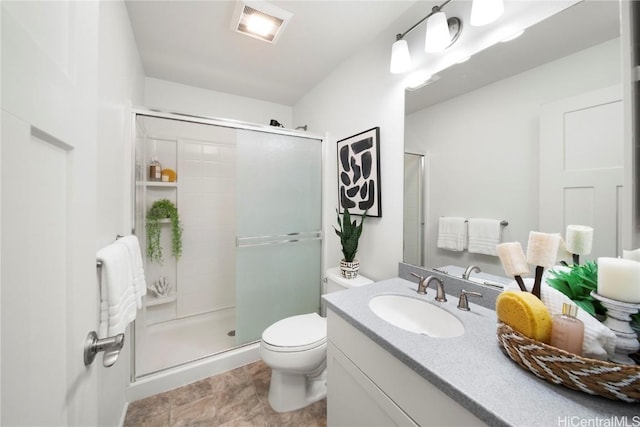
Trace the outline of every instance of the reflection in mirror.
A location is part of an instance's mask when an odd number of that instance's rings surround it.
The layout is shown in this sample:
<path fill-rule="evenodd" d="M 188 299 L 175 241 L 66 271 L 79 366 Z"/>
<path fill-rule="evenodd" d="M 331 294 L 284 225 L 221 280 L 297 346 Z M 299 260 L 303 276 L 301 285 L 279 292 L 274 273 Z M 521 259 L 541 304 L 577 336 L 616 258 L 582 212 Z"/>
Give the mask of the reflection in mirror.
<path fill-rule="evenodd" d="M 424 253 L 423 245 L 425 240 L 420 237 L 424 235 L 424 166 L 425 160 L 423 155 L 406 152 L 404 154 L 404 204 L 403 208 L 404 220 L 404 251 L 403 258 L 404 262 L 420 266 L 424 265 L 423 257 Z"/>
<path fill-rule="evenodd" d="M 540 182 L 555 159 L 546 159 L 540 149 L 541 136 L 540 117 L 557 103 L 609 88 L 615 89 L 621 82 L 621 68 L 618 3 L 610 1 L 588 1 L 579 3 L 530 28 L 517 40 L 497 45 L 475 55 L 470 60 L 439 73 L 439 79 L 417 91 L 406 93 L 405 152 L 429 153 L 429 171 L 425 178 L 430 184 L 422 207 L 429 206 L 424 231 L 417 234 L 424 243 L 423 263 L 407 250 L 404 262 L 421 264 L 430 267 L 478 264 L 484 272 L 504 275 L 498 258 L 466 251 L 456 252 L 436 248 L 438 217 L 445 216 L 491 218 L 508 221 L 510 225 L 503 230 L 502 241 L 520 241 L 525 247 L 529 231 L 559 232 L 564 236 L 566 225 L 575 223 L 594 226 L 594 250 L 590 258 L 615 255 L 621 231 L 616 220 L 622 203 L 619 198 L 604 204 L 598 190 L 590 189 L 578 196 L 580 209 L 571 210 L 552 200 L 540 198 Z M 541 212 L 546 214 L 550 210 L 558 211 L 559 220 L 543 229 L 540 222 Z M 601 217 L 612 218 L 601 227 L 592 223 Z M 579 159 L 586 150 L 574 149 L 570 154 Z M 601 206 L 609 210 L 604 215 L 592 209 Z M 613 144 L 612 138 L 605 138 L 598 144 Z M 580 132 L 580 138 L 589 138 L 592 132 Z M 594 122 L 582 118 L 583 127 Z M 582 176 L 588 181 L 589 172 L 582 170 Z M 614 165 L 621 171 L 623 165 Z"/>

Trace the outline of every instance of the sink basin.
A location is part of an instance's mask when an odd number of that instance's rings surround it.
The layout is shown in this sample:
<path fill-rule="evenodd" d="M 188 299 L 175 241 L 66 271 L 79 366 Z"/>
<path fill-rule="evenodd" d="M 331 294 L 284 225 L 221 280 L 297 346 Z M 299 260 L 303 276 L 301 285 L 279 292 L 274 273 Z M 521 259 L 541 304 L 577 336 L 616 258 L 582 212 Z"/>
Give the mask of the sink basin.
<path fill-rule="evenodd" d="M 445 338 L 461 336 L 464 332 L 464 327 L 460 320 L 449 312 L 426 301 L 406 296 L 398 295 L 380 295 L 371 299 L 369 303 L 369 307 L 378 317 L 395 326 L 414 333 L 427 335 L 431 337 Z"/>

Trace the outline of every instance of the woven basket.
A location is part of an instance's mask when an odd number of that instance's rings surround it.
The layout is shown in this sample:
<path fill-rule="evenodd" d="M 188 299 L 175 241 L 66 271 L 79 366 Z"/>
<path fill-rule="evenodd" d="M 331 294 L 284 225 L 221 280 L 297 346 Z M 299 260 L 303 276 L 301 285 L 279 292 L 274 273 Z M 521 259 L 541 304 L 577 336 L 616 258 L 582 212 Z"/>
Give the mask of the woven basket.
<path fill-rule="evenodd" d="M 576 355 L 526 337 L 513 329 L 509 325 L 499 322 L 497 329 L 498 340 L 510 358 L 524 368 L 537 376 L 555 384 L 560 384 L 572 389 L 584 392 L 589 394 L 602 396 L 614 400 L 621 400 L 627 402 L 640 402 L 640 365 L 624 365 L 581 357 Z"/>

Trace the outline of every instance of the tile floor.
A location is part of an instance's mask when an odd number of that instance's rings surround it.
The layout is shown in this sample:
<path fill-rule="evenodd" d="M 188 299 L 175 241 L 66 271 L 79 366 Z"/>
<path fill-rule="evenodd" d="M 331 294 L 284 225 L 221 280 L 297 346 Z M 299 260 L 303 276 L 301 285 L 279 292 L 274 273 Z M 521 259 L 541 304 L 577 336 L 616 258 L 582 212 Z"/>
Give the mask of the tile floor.
<path fill-rule="evenodd" d="M 283 413 L 278 413 L 272 410 L 267 400 L 271 371 L 261 360 L 222 374 L 176 389 L 133 402 L 129 406 L 124 423 L 125 427 L 151 426 L 155 427 L 174 426 L 276 426 L 316 427 L 326 426 L 326 398 L 300 410 Z"/>

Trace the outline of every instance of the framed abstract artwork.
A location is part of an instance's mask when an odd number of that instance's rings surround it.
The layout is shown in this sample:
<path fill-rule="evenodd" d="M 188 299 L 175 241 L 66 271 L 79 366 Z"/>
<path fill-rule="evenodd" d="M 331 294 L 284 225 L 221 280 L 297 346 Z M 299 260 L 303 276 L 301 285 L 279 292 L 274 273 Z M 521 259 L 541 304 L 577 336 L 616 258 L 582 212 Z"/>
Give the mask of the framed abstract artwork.
<path fill-rule="evenodd" d="M 346 207 L 351 214 L 361 215 L 367 212 L 367 216 L 381 217 L 380 161 L 379 156 L 379 127 L 375 127 L 337 142 L 339 212 L 342 213 Z"/>

